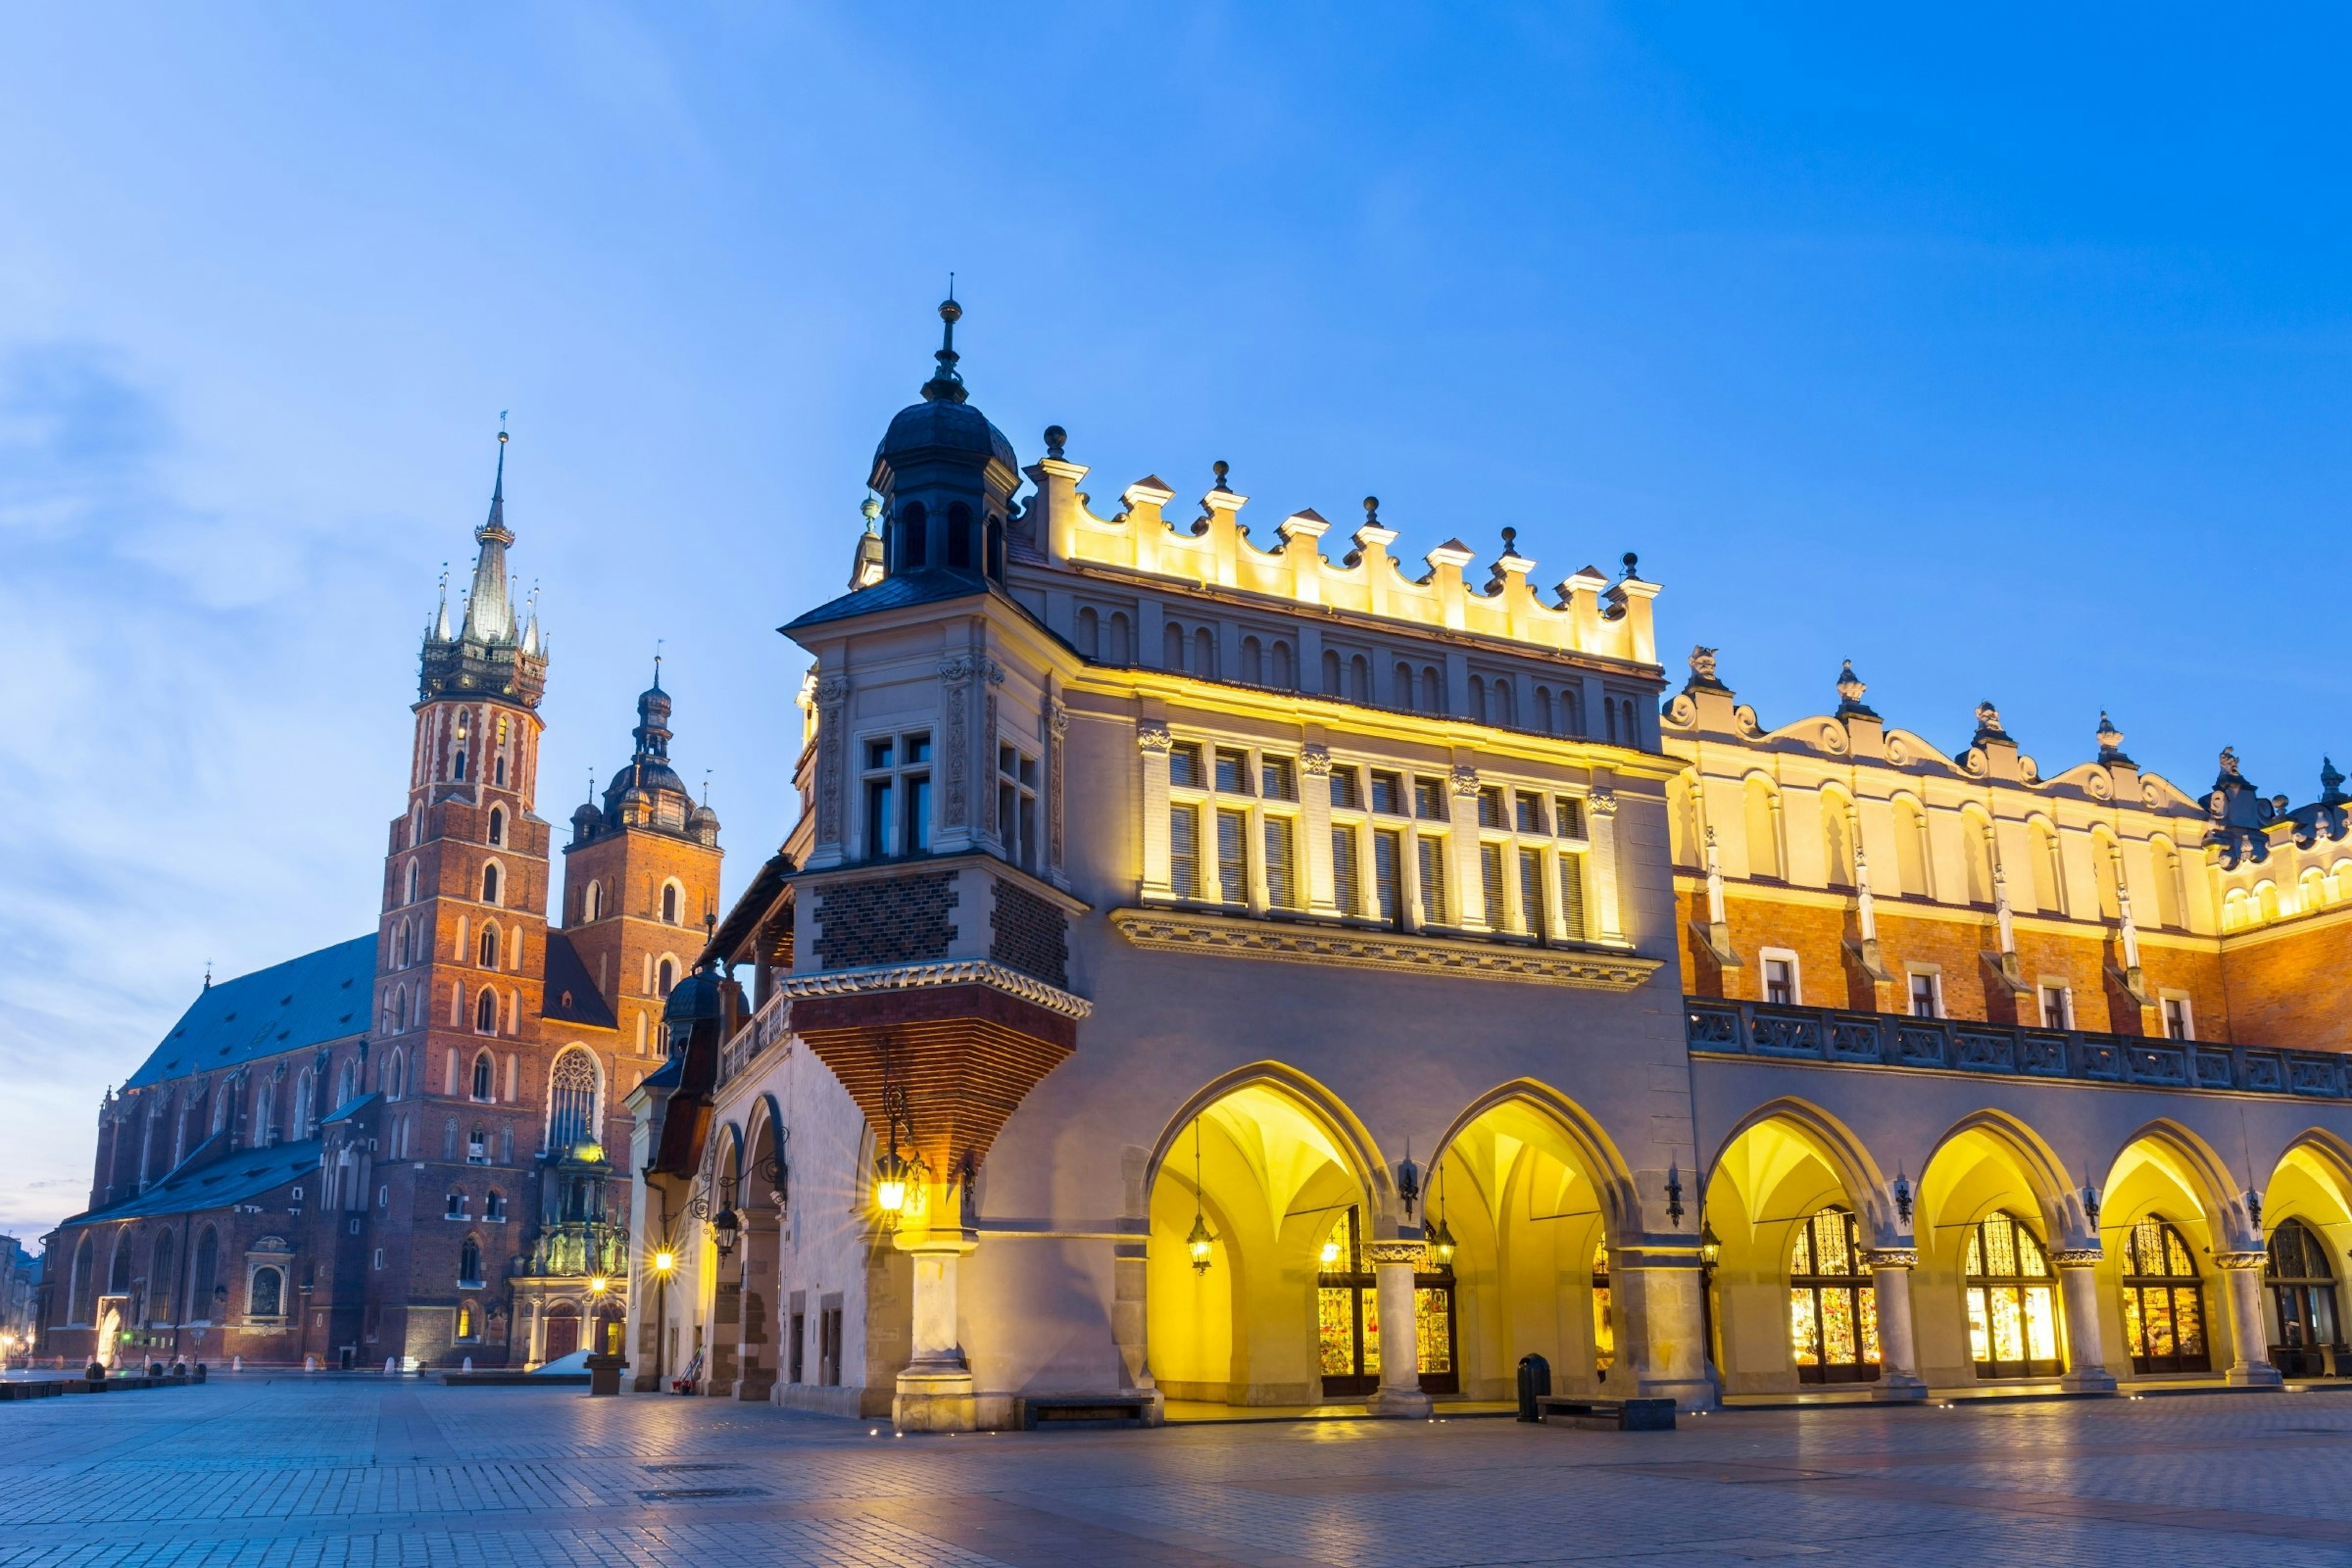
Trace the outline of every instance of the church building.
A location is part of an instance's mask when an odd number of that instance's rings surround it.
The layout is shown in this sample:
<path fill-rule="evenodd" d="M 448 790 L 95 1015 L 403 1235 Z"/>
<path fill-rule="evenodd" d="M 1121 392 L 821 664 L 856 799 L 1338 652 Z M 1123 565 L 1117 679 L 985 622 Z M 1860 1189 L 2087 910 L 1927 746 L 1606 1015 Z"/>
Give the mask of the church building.
<path fill-rule="evenodd" d="M 670 700 L 658 682 L 638 698 L 634 755 L 602 795 L 573 812 L 559 902 L 551 862 L 556 834 L 535 808 L 547 653 L 535 610 L 509 598 L 501 432 L 499 468 L 469 592 L 454 629 L 446 596 L 425 638 L 404 799 L 389 825 L 377 931 L 205 988 L 131 1079 L 101 1103 L 89 1206 L 48 1237 L 37 1353 L 111 1363 L 184 1360 L 316 1366 L 530 1364 L 615 1338 L 629 1282 L 625 1095 L 664 1059 L 660 1009 L 706 939 L 719 900 L 719 820 L 693 801 L 668 761 Z"/>
<path fill-rule="evenodd" d="M 2313 805 L 2260 796 L 2231 757 L 2201 794 L 2139 770 L 2103 717 L 2088 760 L 2043 769 L 1984 704 L 1957 752 L 1876 714 L 1849 666 L 1831 712 L 1769 724 L 1738 700 L 1706 647 L 1670 681 L 1638 557 L 1543 581 L 1514 529 L 1490 554 L 1452 539 L 1409 561 L 1373 497 L 1349 527 L 1304 509 L 1253 530 L 1225 463 L 1190 503 L 1152 475 L 1098 507 L 1058 426 L 1027 463 L 968 398 L 949 303 L 935 371 L 879 443 L 847 591 L 782 627 L 808 658 L 792 836 L 731 908 L 667 1007 L 663 1065 L 633 1088 L 628 1352 L 637 1383 L 942 1429 L 1334 1405 L 1403 1416 L 1509 1394 L 1522 1356 L 1541 1355 L 1556 1389 L 1709 1403 L 1832 1390 L 1897 1401 L 1954 1392 L 2242 1386 L 2352 1375 L 2337 1296 L 2352 1241 L 2352 1047 L 2330 984 L 2352 918 L 2347 799 L 2331 767 Z"/>

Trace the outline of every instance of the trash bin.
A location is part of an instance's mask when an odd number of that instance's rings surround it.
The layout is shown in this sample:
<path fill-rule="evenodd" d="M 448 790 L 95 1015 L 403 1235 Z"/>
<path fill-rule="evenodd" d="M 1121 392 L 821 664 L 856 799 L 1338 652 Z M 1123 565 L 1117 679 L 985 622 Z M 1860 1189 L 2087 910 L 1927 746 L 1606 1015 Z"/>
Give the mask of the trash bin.
<path fill-rule="evenodd" d="M 617 1396 L 620 1392 L 620 1373 L 627 1364 L 619 1354 L 590 1354 L 585 1363 L 590 1375 L 590 1395 L 594 1396 Z"/>
<path fill-rule="evenodd" d="M 1537 1402 L 1539 1397 L 1549 1395 L 1551 1391 L 1549 1363 L 1541 1355 L 1530 1353 L 1521 1358 L 1517 1367 L 1517 1421 L 1528 1423 L 1539 1422 L 1542 1418 Z"/>

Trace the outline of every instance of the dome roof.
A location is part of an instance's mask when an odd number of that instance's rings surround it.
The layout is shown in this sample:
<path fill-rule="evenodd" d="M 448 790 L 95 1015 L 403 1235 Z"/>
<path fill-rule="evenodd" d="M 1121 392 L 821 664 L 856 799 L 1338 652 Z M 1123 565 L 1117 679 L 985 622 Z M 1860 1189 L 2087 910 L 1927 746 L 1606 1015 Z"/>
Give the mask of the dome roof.
<path fill-rule="evenodd" d="M 664 1010 L 665 1025 L 671 1026 L 719 1018 L 722 1013 L 720 990 L 714 960 L 695 970 L 673 986 Z"/>
<path fill-rule="evenodd" d="M 877 463 L 930 450 L 965 452 L 994 458 L 1011 469 L 1018 467 L 1014 450 L 1007 437 L 971 404 L 941 397 L 911 405 L 894 416 L 876 454 Z"/>

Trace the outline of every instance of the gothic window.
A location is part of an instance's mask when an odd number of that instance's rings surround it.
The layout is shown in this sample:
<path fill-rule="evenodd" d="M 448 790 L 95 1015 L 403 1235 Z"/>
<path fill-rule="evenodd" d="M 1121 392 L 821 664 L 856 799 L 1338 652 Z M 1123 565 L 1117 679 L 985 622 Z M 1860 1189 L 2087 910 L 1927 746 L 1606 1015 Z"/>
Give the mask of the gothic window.
<path fill-rule="evenodd" d="M 453 761 L 452 776 L 455 781 L 463 782 L 467 778 L 467 752 L 461 748 L 455 752 Z"/>
<path fill-rule="evenodd" d="M 507 784 L 508 765 L 508 759 L 503 753 L 495 757 L 493 784 L 502 788 Z M 499 841 L 493 838 L 494 843 Z"/>
<path fill-rule="evenodd" d="M 1319 1249 L 1317 1295 L 1319 1365 L 1325 1396 L 1362 1395 L 1378 1387 L 1384 1347 L 1375 1273 L 1365 1256 L 1359 1208 L 1351 1205 L 1335 1220 Z M 1453 1276 L 1449 1266 L 1436 1272 L 1415 1274 L 1415 1320 L 1412 1341 L 1420 1385 L 1427 1393 L 1454 1393 L 1459 1388 L 1454 1345 Z"/>
<path fill-rule="evenodd" d="M 2127 1237 L 2123 1284 L 2123 1316 L 2134 1370 L 2142 1373 L 2210 1370 L 2200 1284 L 2192 1255 L 2175 1226 L 2152 1214 L 2138 1220 Z"/>
<path fill-rule="evenodd" d="M 494 992 L 486 986 L 480 993 L 477 1003 L 475 1026 L 478 1033 L 494 1034 L 497 1030 L 497 1004 Z"/>
<path fill-rule="evenodd" d="M 264 1266 L 254 1270 L 248 1289 L 248 1316 L 257 1319 L 276 1319 L 282 1316 L 284 1275 L 278 1268 Z"/>
<path fill-rule="evenodd" d="M 494 807 L 488 816 L 488 843 L 492 846 L 502 846 L 505 841 L 505 816 L 502 807 Z M 501 759 L 501 771 L 504 765 Z"/>
<path fill-rule="evenodd" d="M 496 1190 L 490 1190 L 486 1196 L 484 1214 L 485 1220 L 494 1222 L 500 1222 L 506 1219 L 506 1201 L 502 1194 Z"/>
<path fill-rule="evenodd" d="M 473 1066 L 471 1097 L 478 1101 L 488 1101 L 495 1097 L 495 1068 L 491 1054 L 486 1050 L 478 1053 Z"/>
<path fill-rule="evenodd" d="M 500 1151 L 500 1163 L 509 1165 L 513 1164 L 513 1130 L 511 1122 L 501 1123 L 499 1134 Z M 512 1093 L 511 1072 L 510 1068 L 509 1098 Z"/>
<path fill-rule="evenodd" d="M 79 1240 L 74 1255 L 68 1317 L 70 1322 L 87 1324 L 92 1321 L 98 1293 L 93 1239 L 86 1231 Z"/>
<path fill-rule="evenodd" d="M 486 924 L 481 931 L 478 945 L 478 955 L 479 966 L 488 969 L 496 969 L 499 964 L 499 935 L 495 926 Z"/>
<path fill-rule="evenodd" d="M 2286 1376 L 2319 1376 L 2327 1373 L 2329 1351 L 2335 1350 L 2339 1368 L 2345 1363 L 2333 1270 L 2319 1236 L 2298 1219 L 2284 1221 L 2273 1234 L 2267 1248 L 2264 1280 L 2273 1296 L 2279 1342 L 2271 1346 L 2270 1359 Z"/>
<path fill-rule="evenodd" d="M 358 1079 L 358 1058 L 350 1056 L 344 1061 L 338 1074 L 335 1110 L 348 1104 L 356 1096 Z"/>
<path fill-rule="evenodd" d="M 1878 1380 L 1881 1370 L 1881 1353 L 1873 1278 L 1864 1259 L 1856 1217 L 1843 1207 L 1827 1206 L 1798 1226 L 1790 1263 L 1790 1323 L 1792 1352 L 1801 1383 L 1843 1383 Z"/>
<path fill-rule="evenodd" d="M 456 1314 L 456 1337 L 461 1341 L 471 1341 L 478 1338 L 478 1321 L 473 1302 L 469 1300 L 460 1302 Z"/>
<path fill-rule="evenodd" d="M 1614 1363 L 1615 1342 L 1610 1263 L 1605 1236 L 1596 1243 L 1592 1262 L 1591 1278 L 1593 1314 L 1593 1341 L 1595 1371 L 1599 1379 L 1604 1382 Z"/>
<path fill-rule="evenodd" d="M 499 889 L 500 885 L 499 868 L 494 863 L 483 868 L 481 902 L 496 905 L 499 900 Z"/>
<path fill-rule="evenodd" d="M 251 1142 L 255 1147 L 266 1147 L 274 1142 L 275 1104 L 274 1081 L 265 1081 L 257 1091 Z"/>
<path fill-rule="evenodd" d="M 928 563 L 927 511 L 920 502 L 909 502 L 900 510 L 897 532 L 899 569 L 921 568 Z"/>
<path fill-rule="evenodd" d="M 156 1235 L 152 1253 L 148 1277 L 147 1303 L 141 1316 L 148 1322 L 170 1322 L 173 1317 L 172 1300 L 174 1256 L 173 1234 L 166 1228 Z"/>
<path fill-rule="evenodd" d="M 462 1244 L 459 1265 L 459 1283 L 468 1285 L 478 1285 L 482 1282 L 481 1246 L 478 1238 L 468 1236 Z"/>
<path fill-rule="evenodd" d="M 661 896 L 661 918 L 665 923 L 677 924 L 679 919 L 679 888 L 676 882 L 664 884 Z"/>
<path fill-rule="evenodd" d="M 189 1315 L 192 1320 L 208 1323 L 215 1321 L 215 1291 L 218 1282 L 218 1237 L 214 1226 L 207 1225 L 199 1235 L 194 1259 Z"/>
<path fill-rule="evenodd" d="M 597 1093 L 597 1073 L 593 1057 L 583 1047 L 566 1047 L 553 1065 L 551 1080 L 549 1148 L 553 1152 L 564 1152 L 583 1142 L 596 1141 L 594 1130 Z"/>
<path fill-rule="evenodd" d="M 458 1125 L 456 1118 L 446 1118 L 442 1160 L 453 1163 L 457 1158 Z M 450 1199 L 453 1214 L 463 1214 L 463 1199 L 461 1194 L 452 1194 Z"/>
<path fill-rule="evenodd" d="M 419 889 L 419 868 L 417 863 L 412 860 L 406 868 L 405 902 L 413 903 L 417 900 Z"/>
<path fill-rule="evenodd" d="M 289 1137 L 298 1140 L 308 1137 L 313 1121 L 314 1110 L 315 1079 L 311 1069 L 304 1068 L 298 1078 L 289 1131 Z"/>
<path fill-rule="evenodd" d="M 390 1057 L 383 1081 L 383 1086 L 387 1100 L 397 1100 L 403 1097 L 404 1087 L 404 1053 L 396 1047 Z"/>
<path fill-rule="evenodd" d="M 666 956 L 659 962 L 656 973 L 656 994 L 663 997 L 668 996 L 674 985 L 676 967 L 674 960 Z"/>
<path fill-rule="evenodd" d="M 2023 1222 L 2004 1212 L 1997 1212 L 1969 1228 L 1965 1257 L 1965 1300 L 1975 1373 L 1981 1378 L 2048 1377 L 2063 1371 L 2057 1346 L 2055 1282 L 2043 1247 Z"/>

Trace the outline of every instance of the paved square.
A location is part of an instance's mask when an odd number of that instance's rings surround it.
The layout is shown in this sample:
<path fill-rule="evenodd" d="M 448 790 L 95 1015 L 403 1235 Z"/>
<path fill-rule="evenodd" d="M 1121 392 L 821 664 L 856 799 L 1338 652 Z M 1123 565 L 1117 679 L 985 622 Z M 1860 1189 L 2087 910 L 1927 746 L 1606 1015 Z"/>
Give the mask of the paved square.
<path fill-rule="evenodd" d="M 1169 1565 L 1697 1564 L 1803 1557 L 1901 1563 L 2352 1563 L 2352 1392 L 1927 1408 L 1752 1411 L 1690 1419 L 1674 1435 L 1624 1435 L 1548 1429 L 1486 1418 L 1418 1425 L 1337 1421 L 894 1439 L 856 1425 L 757 1406 L 648 1395 L 590 1401 L 583 1391 L 250 1375 L 198 1388 L 0 1405 L 0 1565 L 136 1564 L 540 1564 Z"/>

